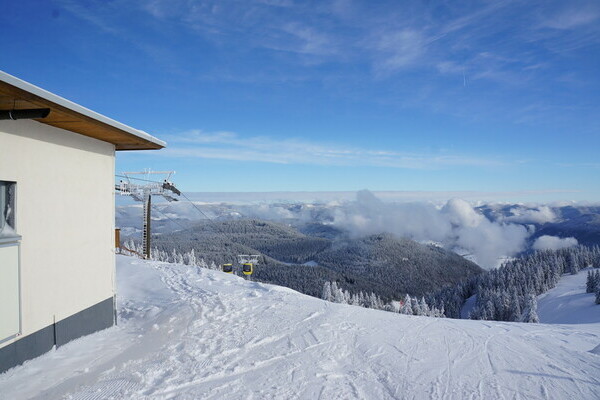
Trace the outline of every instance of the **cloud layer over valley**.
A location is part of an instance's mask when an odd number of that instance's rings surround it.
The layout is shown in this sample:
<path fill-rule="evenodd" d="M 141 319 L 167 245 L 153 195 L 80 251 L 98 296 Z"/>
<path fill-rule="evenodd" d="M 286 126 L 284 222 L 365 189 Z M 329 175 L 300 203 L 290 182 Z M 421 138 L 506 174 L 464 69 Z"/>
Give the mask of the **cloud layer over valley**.
<path fill-rule="evenodd" d="M 454 198 L 433 198 L 427 201 L 410 193 L 374 192 L 364 190 L 359 192 L 229 193 L 225 194 L 189 193 L 193 202 L 155 203 L 154 226 L 155 232 L 162 234 L 187 228 L 207 217 L 213 220 L 254 219 L 283 223 L 306 234 L 336 240 L 355 239 L 374 234 L 387 233 L 425 243 L 431 243 L 452 250 L 489 269 L 500 265 L 503 260 L 531 250 L 557 249 L 581 244 L 590 245 L 597 244 L 596 237 L 600 238 L 600 217 L 600 207 L 572 204 L 555 205 L 475 202 L 466 200 L 460 193 L 454 193 Z M 128 232 L 138 232 L 141 227 L 141 206 L 137 205 L 117 206 L 117 225 L 123 228 L 132 227 Z M 197 210 L 202 208 L 203 216 Z"/>
<path fill-rule="evenodd" d="M 544 235 L 538 238 L 537 238 L 533 245 L 533 249 L 538 250 L 555 250 L 564 248 L 573 247 L 578 245 L 578 240 L 572 237 L 562 238 L 554 236 Z"/>
<path fill-rule="evenodd" d="M 499 257 L 512 256 L 524 250 L 530 233 L 524 226 L 512 223 L 493 222 L 478 212 L 466 201 L 459 199 L 451 199 L 441 208 L 430 203 L 384 203 L 368 191 L 359 191 L 357 195 L 357 201 L 336 209 L 334 216 L 334 224 L 348 230 L 350 234 L 357 237 L 376 233 L 385 232 L 423 242 L 428 241 L 438 242 L 449 248 L 461 248 L 473 254 L 478 264 L 485 268 L 496 267 Z"/>

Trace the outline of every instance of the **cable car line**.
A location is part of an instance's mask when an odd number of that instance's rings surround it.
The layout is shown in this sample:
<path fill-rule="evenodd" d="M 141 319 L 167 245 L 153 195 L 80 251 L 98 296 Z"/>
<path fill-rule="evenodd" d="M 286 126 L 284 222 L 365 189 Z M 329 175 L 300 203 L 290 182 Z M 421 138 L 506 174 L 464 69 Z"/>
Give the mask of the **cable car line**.
<path fill-rule="evenodd" d="M 259 255 L 238 255 L 239 259 L 239 262 L 242 266 L 242 271 L 244 275 L 249 277 L 254 271 L 254 265 L 258 264 Z M 228 237 L 228 236 L 225 232 L 221 232 L 220 226 L 210 218 L 196 205 L 185 195 L 185 193 L 181 192 L 181 196 L 185 198 L 196 210 L 214 226 L 218 234 L 222 234 L 231 244 L 235 244 L 235 241 Z M 221 265 L 223 272 L 228 273 L 233 273 L 233 264 L 229 263 L 226 263 Z"/>
<path fill-rule="evenodd" d="M 160 214 L 164 216 L 166 218 L 180 227 L 184 230 L 189 228 L 190 227 L 185 227 L 177 221 L 171 218 L 167 215 L 164 213 L 153 204 L 151 207 Z"/>
<path fill-rule="evenodd" d="M 156 183 L 161 184 L 164 182 L 150 180 L 146 179 L 132 177 L 123 175 L 115 174 L 115 177 L 124 178 L 132 180 L 144 181 L 145 182 Z"/>
<path fill-rule="evenodd" d="M 234 245 L 236 242 L 229 237 L 225 232 L 221 230 L 221 227 L 195 204 L 171 182 L 169 180 L 170 175 L 175 171 L 168 171 L 169 176 L 163 182 L 146 179 L 132 177 L 131 174 L 139 174 L 162 173 L 160 172 L 151 172 L 148 170 L 144 172 L 139 172 L 124 173 L 125 175 L 115 174 L 115 177 L 128 179 L 126 183 L 121 180 L 120 185 L 115 185 L 115 188 L 123 194 L 123 192 L 130 194 L 124 186 L 127 186 L 130 180 L 134 180 L 151 183 L 158 184 L 157 190 L 169 201 L 177 201 L 177 199 L 166 195 L 162 192 L 166 190 L 178 195 L 181 195 L 185 200 L 193 206 L 195 210 L 201 214 L 208 222 L 212 224 L 215 229 L 215 234 L 224 236 L 225 240 Z M 248 277 L 254 272 L 254 265 L 258 264 L 259 255 L 238 255 L 240 266 L 241 264 L 243 274 Z M 155 206 L 148 201 L 149 209 L 153 209 L 157 211 L 171 222 L 176 224 L 184 230 L 189 228 L 184 226 L 168 216 Z M 233 273 L 233 263 L 226 263 L 221 265 L 223 271 L 229 273 Z M 143 243 L 149 243 L 146 237 Z M 148 255 L 149 257 L 149 249 L 147 249 Z M 134 199 L 140 200 L 134 196 Z"/>

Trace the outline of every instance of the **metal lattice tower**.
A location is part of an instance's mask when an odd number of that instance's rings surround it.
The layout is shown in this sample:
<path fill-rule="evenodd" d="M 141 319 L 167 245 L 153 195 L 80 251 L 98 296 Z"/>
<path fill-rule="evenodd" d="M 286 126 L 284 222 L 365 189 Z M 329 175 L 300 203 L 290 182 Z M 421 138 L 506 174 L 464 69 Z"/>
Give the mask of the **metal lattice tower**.
<path fill-rule="evenodd" d="M 143 203 L 143 231 L 142 235 L 143 253 L 146 258 L 150 258 L 151 238 L 151 200 L 153 195 L 159 195 L 170 201 L 179 201 L 173 195 L 181 196 L 181 193 L 169 179 L 176 171 L 153 171 L 148 170 L 141 172 L 122 172 L 126 180 L 121 180 L 115 188 L 122 196 L 130 196 L 135 200 Z M 150 175 L 164 175 L 162 182 L 150 180 Z M 146 175 L 146 179 L 132 178 L 131 175 Z M 141 184 L 130 182 L 136 180 L 143 182 Z"/>

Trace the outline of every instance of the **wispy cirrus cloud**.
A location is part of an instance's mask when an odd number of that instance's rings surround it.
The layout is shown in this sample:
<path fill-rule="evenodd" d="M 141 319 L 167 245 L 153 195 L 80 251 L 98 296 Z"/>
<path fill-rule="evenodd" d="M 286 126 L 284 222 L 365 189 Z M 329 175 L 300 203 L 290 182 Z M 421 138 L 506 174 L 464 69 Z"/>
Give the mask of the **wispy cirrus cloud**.
<path fill-rule="evenodd" d="M 367 98 L 393 107 L 427 109 L 464 118 L 498 119 L 500 115 L 518 123 L 556 125 L 559 118 L 572 117 L 585 103 L 585 96 L 567 97 L 574 90 L 569 81 L 596 82 L 586 64 L 577 61 L 588 57 L 586 48 L 600 44 L 600 8 L 594 0 L 575 0 L 567 3 L 554 0 L 521 1 L 503 0 L 481 3 L 476 6 L 463 2 L 380 2 L 375 6 L 367 0 L 325 0 L 300 2 L 284 0 L 141 0 L 83 3 L 72 0 L 55 0 L 71 13 L 106 33 L 127 41 L 144 53 L 151 60 L 186 78 L 204 82 L 231 82 L 244 85 L 271 85 L 317 82 L 339 97 L 360 102 Z M 523 111 L 538 103 L 544 105 L 529 114 Z M 548 105 L 554 105 L 560 112 L 549 111 Z"/>
<path fill-rule="evenodd" d="M 296 2 L 284 0 L 250 0 L 242 2 L 231 0 L 207 0 L 200 2 L 185 0 L 138 0 L 125 3 L 90 6 L 71 0 L 58 0 L 62 5 L 72 13 L 114 35 L 125 36 L 128 30 L 116 16 L 143 12 L 157 22 L 156 29 L 163 29 L 166 23 L 187 29 L 229 52 L 254 48 L 282 53 L 279 62 L 289 56 L 289 63 L 298 63 L 299 59 L 309 57 L 308 66 L 323 63 L 362 64 L 370 66 L 376 79 L 412 68 L 424 68 L 444 74 L 461 74 L 465 68 L 477 79 L 493 79 L 508 70 L 525 69 L 538 62 L 522 44 L 527 43 L 551 49 L 579 46 L 598 41 L 600 30 L 595 22 L 600 18 L 600 8 L 592 1 L 585 0 L 574 3 L 546 2 L 525 3 L 501 0 L 473 8 L 459 3 L 437 4 L 414 2 L 397 6 L 392 2 L 374 7 L 369 2 L 344 0 Z M 452 63 L 461 65 L 460 71 L 438 67 Z M 497 62 L 502 57 L 515 59 L 512 63 Z M 482 59 L 481 54 L 496 55 Z"/>
<path fill-rule="evenodd" d="M 552 13 L 541 20 L 540 27 L 545 27 L 560 30 L 570 30 L 585 26 L 594 22 L 600 18 L 600 8 L 597 3 L 588 3 L 583 5 L 571 4 L 561 10 Z"/>
<path fill-rule="evenodd" d="M 290 164 L 336 166 L 366 166 L 432 170 L 460 166 L 495 167 L 508 165 L 507 161 L 497 159 L 483 158 L 452 154 L 423 154 L 377 149 L 365 149 L 349 146 L 321 143 L 297 139 L 276 139 L 268 137 L 243 137 L 231 132 L 216 132 L 212 133 L 194 130 L 167 139 L 171 145 L 160 154 L 169 157 L 182 157 L 261 162 L 280 164 Z"/>

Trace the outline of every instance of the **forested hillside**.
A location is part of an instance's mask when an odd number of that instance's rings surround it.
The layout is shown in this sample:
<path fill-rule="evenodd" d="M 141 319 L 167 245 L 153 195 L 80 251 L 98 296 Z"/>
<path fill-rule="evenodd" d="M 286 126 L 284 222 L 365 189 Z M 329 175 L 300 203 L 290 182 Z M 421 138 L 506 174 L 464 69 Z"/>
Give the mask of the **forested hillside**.
<path fill-rule="evenodd" d="M 219 264 L 227 261 L 233 255 L 241 254 L 258 253 L 265 255 L 274 260 L 265 260 L 268 265 L 276 260 L 285 263 L 303 263 L 311 260 L 319 253 L 328 248 L 332 244 L 329 240 L 305 235 L 286 225 L 253 219 L 248 220 L 235 220 L 212 222 L 202 222 L 195 224 L 192 228 L 166 235 L 157 236 L 153 242 L 159 247 L 170 247 L 184 252 L 194 248 L 196 252 Z"/>
<path fill-rule="evenodd" d="M 507 262 L 501 267 L 471 278 L 453 287 L 443 288 L 427 297 L 427 303 L 439 308 L 444 307 L 446 317 L 455 318 L 460 318 L 460 312 L 463 305 L 469 297 L 476 296 L 476 304 L 470 315 L 472 319 L 507 321 L 537 322 L 535 314 L 535 296 L 539 295 L 556 286 L 562 274 L 568 273 L 575 274 L 581 269 L 590 266 L 598 267 L 600 263 L 600 248 L 596 246 L 592 247 L 579 246 L 573 248 L 539 251 L 523 257 Z"/>
<path fill-rule="evenodd" d="M 391 289 L 395 296 L 407 293 L 418 296 L 422 295 L 445 285 L 457 283 L 466 278 L 483 272 L 480 267 L 458 255 L 436 246 L 420 244 L 412 240 L 404 238 L 397 238 L 390 234 L 377 234 L 364 238 L 345 241 L 319 254 L 315 259 L 318 264 L 325 266 L 335 271 L 344 271 L 354 273 L 372 281 L 385 285 Z"/>
<path fill-rule="evenodd" d="M 289 287 L 309 295 L 320 296 L 324 282 L 337 282 L 340 287 L 352 293 L 373 292 L 385 300 L 400 299 L 406 294 L 419 296 L 448 284 L 453 284 L 482 271 L 478 266 L 455 254 L 434 246 L 425 246 L 408 239 L 399 239 L 389 234 L 373 235 L 363 239 L 343 240 L 334 240 L 323 237 L 322 232 L 334 233 L 330 230 L 313 226 L 309 230 L 322 237 L 306 235 L 287 225 L 253 219 L 245 220 L 235 220 L 198 223 L 191 228 L 173 233 L 158 235 L 153 238 L 153 244 L 161 254 L 157 258 L 177 259 L 173 253 L 182 255 L 193 250 L 207 264 L 219 265 L 228 262 L 235 262 L 238 254 L 261 254 L 260 262 L 255 268 L 254 279 Z M 309 265 L 300 265 L 310 261 Z"/>

